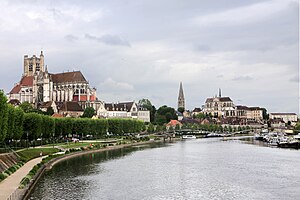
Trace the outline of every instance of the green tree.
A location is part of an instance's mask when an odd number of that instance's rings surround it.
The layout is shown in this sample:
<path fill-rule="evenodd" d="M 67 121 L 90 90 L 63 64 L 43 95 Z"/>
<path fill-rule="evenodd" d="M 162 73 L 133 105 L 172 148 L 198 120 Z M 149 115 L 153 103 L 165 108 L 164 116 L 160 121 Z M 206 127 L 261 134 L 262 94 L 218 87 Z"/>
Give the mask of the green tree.
<path fill-rule="evenodd" d="M 84 111 L 84 112 L 82 116 L 84 118 L 92 118 L 95 114 L 95 109 L 92 107 L 87 107 Z"/>
<path fill-rule="evenodd" d="M 208 117 L 203 113 L 200 113 L 194 116 L 196 117 L 194 118 L 199 119 L 204 119 Z"/>
<path fill-rule="evenodd" d="M 177 111 L 181 113 L 185 112 L 184 111 L 184 108 L 183 107 L 179 107 Z"/>
<path fill-rule="evenodd" d="M 15 107 L 15 117 L 14 130 L 13 139 L 18 140 L 22 138 L 23 132 L 24 113 L 23 110 L 17 107 L 16 109 Z"/>
<path fill-rule="evenodd" d="M 23 103 L 19 105 L 19 109 L 20 108 L 26 113 L 35 112 L 35 110 L 32 105 L 28 102 L 23 102 Z"/>
<path fill-rule="evenodd" d="M 8 110 L 7 99 L 3 92 L 3 91 L 0 90 L 0 143 L 2 143 L 6 137 L 7 130 L 8 126 Z"/>
<path fill-rule="evenodd" d="M 263 110 L 263 118 L 264 120 L 268 120 L 269 118 L 269 114 L 268 114 L 266 109 L 264 107 Z"/>
<path fill-rule="evenodd" d="M 51 116 L 54 114 L 54 111 L 52 107 L 50 105 L 47 109 L 46 113 L 44 114 Z"/>
<path fill-rule="evenodd" d="M 168 123 L 171 119 L 177 120 L 177 117 L 175 109 L 167 106 L 165 105 L 163 106 L 162 106 L 157 110 L 155 118 L 155 122 L 160 125 L 165 124 L 163 123 Z"/>
<path fill-rule="evenodd" d="M 11 138 L 12 140 L 14 132 L 15 124 L 15 108 L 11 105 L 9 103 L 7 108 L 8 114 L 7 129 L 6 139 L 10 140 Z"/>
<path fill-rule="evenodd" d="M 153 133 L 154 131 L 154 127 L 152 123 L 149 123 L 147 130 L 148 133 Z"/>

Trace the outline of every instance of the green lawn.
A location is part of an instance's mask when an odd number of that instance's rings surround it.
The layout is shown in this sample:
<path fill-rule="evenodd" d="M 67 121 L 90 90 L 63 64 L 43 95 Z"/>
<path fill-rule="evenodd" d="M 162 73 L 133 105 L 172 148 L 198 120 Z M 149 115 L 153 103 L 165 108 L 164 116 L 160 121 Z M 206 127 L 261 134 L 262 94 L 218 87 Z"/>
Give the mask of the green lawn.
<path fill-rule="evenodd" d="M 46 155 L 51 154 L 58 152 L 59 152 L 59 149 L 53 148 L 31 148 L 29 149 L 25 149 L 21 151 L 18 151 L 17 153 L 21 158 L 23 160 L 26 162 L 34 158 L 39 157 L 41 152 L 42 152 L 42 155 Z"/>

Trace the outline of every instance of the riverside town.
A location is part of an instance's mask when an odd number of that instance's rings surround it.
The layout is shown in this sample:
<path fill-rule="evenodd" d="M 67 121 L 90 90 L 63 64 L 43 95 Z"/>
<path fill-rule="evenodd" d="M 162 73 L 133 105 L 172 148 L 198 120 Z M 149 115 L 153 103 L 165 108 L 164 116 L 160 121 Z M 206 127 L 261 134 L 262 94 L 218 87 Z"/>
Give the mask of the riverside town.
<path fill-rule="evenodd" d="M 0 5 L 3 11 L 0 21 L 0 192 L 0 200 L 76 199 L 153 200 L 225 200 L 229 199 L 248 200 L 284 199 L 289 200 L 300 199 L 300 139 L 299 86 L 299 2 L 294 0 L 278 1 L 274 0 L 252 1 L 171 1 L 85 1 L 4 1 Z"/>

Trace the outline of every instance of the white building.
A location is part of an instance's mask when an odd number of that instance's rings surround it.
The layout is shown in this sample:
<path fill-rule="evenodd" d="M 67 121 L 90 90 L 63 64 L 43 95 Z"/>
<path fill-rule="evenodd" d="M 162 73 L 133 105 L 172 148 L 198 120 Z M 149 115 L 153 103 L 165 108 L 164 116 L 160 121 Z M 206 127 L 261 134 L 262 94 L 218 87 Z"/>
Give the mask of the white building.
<path fill-rule="evenodd" d="M 98 117 L 107 118 L 129 118 L 141 120 L 145 122 L 150 122 L 150 111 L 149 111 L 142 107 L 137 105 L 135 102 L 124 102 L 122 103 L 105 103 L 101 105 L 100 106 L 97 111 L 97 113 Z"/>
<path fill-rule="evenodd" d="M 285 123 L 292 122 L 296 122 L 298 119 L 298 117 L 296 113 L 270 113 L 269 116 L 270 119 L 282 119 Z"/>

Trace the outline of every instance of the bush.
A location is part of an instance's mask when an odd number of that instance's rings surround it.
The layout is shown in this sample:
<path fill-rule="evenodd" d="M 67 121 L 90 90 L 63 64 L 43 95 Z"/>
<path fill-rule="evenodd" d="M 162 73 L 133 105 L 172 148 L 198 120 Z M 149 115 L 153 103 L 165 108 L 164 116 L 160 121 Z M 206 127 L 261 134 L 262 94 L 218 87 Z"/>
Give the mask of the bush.
<path fill-rule="evenodd" d="M 0 173 L 0 182 L 9 176 L 6 175 L 8 174 L 2 173 Z"/>

